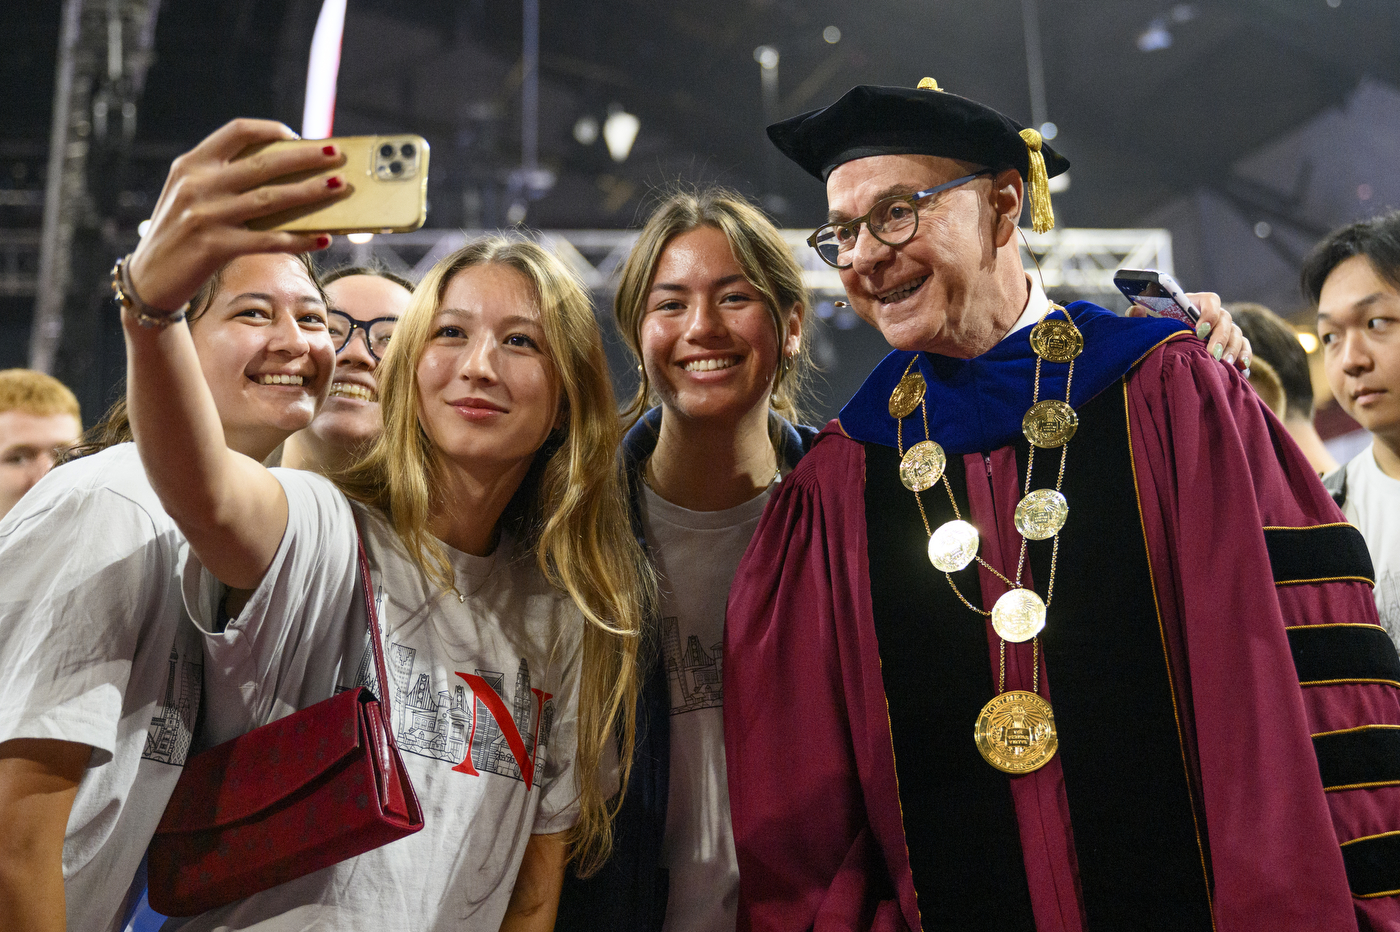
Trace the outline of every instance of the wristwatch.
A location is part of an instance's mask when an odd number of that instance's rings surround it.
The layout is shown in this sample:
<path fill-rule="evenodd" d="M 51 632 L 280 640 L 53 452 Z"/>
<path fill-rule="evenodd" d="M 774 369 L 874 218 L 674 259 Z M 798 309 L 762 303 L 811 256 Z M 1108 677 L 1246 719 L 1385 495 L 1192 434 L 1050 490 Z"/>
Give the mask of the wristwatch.
<path fill-rule="evenodd" d="M 164 328 L 185 318 L 188 305 L 183 305 L 174 311 L 163 311 L 150 307 L 140 299 L 130 281 L 128 268 L 131 257 L 129 254 L 118 259 L 111 272 L 111 287 L 116 301 L 124 312 L 130 312 L 135 315 L 137 323 L 144 328 Z"/>

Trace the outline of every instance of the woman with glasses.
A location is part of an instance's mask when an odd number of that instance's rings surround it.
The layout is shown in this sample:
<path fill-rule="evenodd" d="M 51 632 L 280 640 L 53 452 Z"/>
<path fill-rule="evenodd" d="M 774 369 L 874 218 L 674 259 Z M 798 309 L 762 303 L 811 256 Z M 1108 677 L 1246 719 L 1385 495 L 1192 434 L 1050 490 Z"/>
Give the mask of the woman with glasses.
<path fill-rule="evenodd" d="M 336 269 L 322 277 L 330 304 L 329 331 L 336 349 L 336 369 L 329 397 L 310 426 L 292 435 L 283 447 L 281 466 L 327 473 L 345 469 L 363 454 L 382 429 L 376 372 L 397 322 L 407 306 L 414 286 L 408 280 L 385 270 L 358 266 Z"/>
<path fill-rule="evenodd" d="M 711 188 L 666 198 L 647 221 L 622 271 L 615 306 L 618 329 L 639 363 L 640 386 L 627 411 L 633 423 L 622 448 L 630 482 L 633 525 L 662 581 L 660 611 L 648 617 L 632 776 L 617 819 L 615 854 L 595 878 L 569 879 L 557 927 L 564 932 L 595 930 L 692 932 L 734 929 L 738 892 L 738 870 L 730 825 L 724 750 L 720 652 L 730 580 L 771 494 L 808 448 L 816 431 L 798 425 L 801 387 L 807 367 L 803 322 L 809 301 L 801 269 L 783 238 L 763 214 L 736 193 Z"/>

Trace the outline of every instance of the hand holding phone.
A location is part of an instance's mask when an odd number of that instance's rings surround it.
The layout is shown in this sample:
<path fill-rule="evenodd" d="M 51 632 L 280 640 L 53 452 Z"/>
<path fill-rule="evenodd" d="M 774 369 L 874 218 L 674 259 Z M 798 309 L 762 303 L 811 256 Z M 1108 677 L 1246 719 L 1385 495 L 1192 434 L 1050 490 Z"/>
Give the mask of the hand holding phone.
<path fill-rule="evenodd" d="M 1247 378 L 1253 353 L 1250 343 L 1229 313 L 1221 305 L 1218 295 L 1211 293 L 1196 294 L 1205 309 L 1204 320 L 1201 309 L 1169 274 L 1152 270 L 1121 269 L 1115 274 L 1114 283 L 1129 300 L 1146 310 L 1149 315 L 1175 319 L 1192 328 L 1199 339 L 1207 342 L 1208 349 L 1217 360 L 1240 369 Z"/>
<path fill-rule="evenodd" d="M 1194 328 L 1200 317 L 1200 311 L 1189 299 L 1174 278 L 1167 273 L 1151 270 L 1120 269 L 1114 276 L 1114 285 L 1133 303 L 1145 307 L 1151 316 L 1166 317 L 1178 320 Z"/>
<path fill-rule="evenodd" d="M 296 139 L 291 129 L 273 120 L 237 119 L 224 125 L 174 162 L 150 219 L 151 224 L 133 252 L 127 267 L 129 280 L 142 302 L 159 311 L 171 312 L 181 307 L 214 272 L 237 256 L 260 252 L 303 252 L 326 247 L 331 237 L 316 233 L 250 230 L 247 220 L 303 205 L 329 204 L 344 198 L 349 191 L 338 171 L 345 157 L 332 145 L 320 140 L 314 147 L 275 150 L 253 159 L 239 158 L 252 147 Z M 272 180 L 299 174 L 308 180 L 269 186 Z"/>
<path fill-rule="evenodd" d="M 420 135 L 401 134 L 393 135 L 344 137 L 316 140 L 281 140 L 251 147 L 239 155 L 240 160 L 256 153 L 333 146 L 345 159 L 336 167 L 299 172 L 267 181 L 272 186 L 297 183 L 315 177 L 339 175 L 352 191 L 343 199 L 326 204 L 300 206 L 250 220 L 248 229 L 335 233 L 368 232 L 379 233 L 406 232 L 420 228 L 425 222 L 429 145 Z"/>

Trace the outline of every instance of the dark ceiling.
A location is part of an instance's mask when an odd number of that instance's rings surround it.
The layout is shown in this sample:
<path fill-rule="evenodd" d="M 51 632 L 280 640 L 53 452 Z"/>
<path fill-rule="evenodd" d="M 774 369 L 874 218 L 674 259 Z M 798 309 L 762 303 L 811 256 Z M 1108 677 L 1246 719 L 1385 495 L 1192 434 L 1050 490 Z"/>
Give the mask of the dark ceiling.
<path fill-rule="evenodd" d="M 855 83 L 912 84 L 927 73 L 947 88 L 996 106 L 1024 124 L 1031 119 L 1021 0 L 869 0 L 857 4 L 812 0 L 544 2 L 541 17 L 541 161 L 560 176 L 556 188 L 530 208 L 529 223 L 540 227 L 614 227 L 632 224 L 645 193 L 666 182 L 723 181 L 767 200 L 790 226 L 811 225 L 824 211 L 820 185 L 770 154 L 762 129 L 766 121 L 754 48 L 765 43 L 779 50 L 779 115 L 824 105 Z M 1049 116 L 1061 129 L 1055 145 L 1073 160 L 1072 188 L 1056 200 L 1062 226 L 1128 226 L 1178 195 L 1220 183 L 1232 162 L 1342 99 L 1365 76 L 1400 87 L 1400 4 L 1390 0 L 1233 0 L 1184 4 L 1140 0 L 1037 0 Z M 349 0 L 337 113 L 336 132 L 418 131 L 434 144 L 431 226 L 494 225 L 504 219 L 504 175 L 519 162 L 521 5 L 497 0 Z M 163 0 L 157 32 L 157 55 L 142 106 L 139 139 L 156 167 L 227 118 L 240 114 L 271 115 L 298 126 L 307 47 L 320 0 Z M 9 148 L 46 141 L 59 10 L 58 0 L 13 0 L 0 8 L 0 125 Z M 641 117 L 641 130 L 630 159 L 620 166 L 610 160 L 601 141 L 585 147 L 574 140 L 571 127 L 581 114 L 602 118 L 614 103 Z M 1141 52 L 1138 39 L 1156 23 L 1171 35 L 1170 47 Z M 132 184 L 159 184 L 153 167 Z M 840 29 L 839 43 L 824 41 L 827 26 Z"/>
<path fill-rule="evenodd" d="M 1073 160 L 1071 188 L 1054 198 L 1060 227 L 1164 226 L 1172 231 L 1178 277 L 1231 300 L 1262 300 L 1307 324 L 1295 284 L 1298 259 L 1330 227 L 1400 203 L 1394 163 L 1400 142 L 1400 4 L 1397 0 L 1221 0 L 1183 4 L 1153 0 L 1032 0 L 1039 19 L 1047 115 L 1061 130 L 1054 146 Z M 824 105 L 856 83 L 914 84 L 926 74 L 1027 124 L 1032 118 L 1022 0 L 847 0 L 709 0 L 540 2 L 540 162 L 558 175 L 554 189 L 531 205 L 525 222 L 541 229 L 621 228 L 638 224 L 650 193 L 669 184 L 719 181 L 759 199 L 788 227 L 812 226 L 826 213 L 821 185 L 776 156 L 762 133 L 769 119 Z M 322 0 L 160 0 L 155 57 L 140 105 L 136 144 L 116 165 L 93 164 L 72 269 L 80 296 L 70 302 L 61 369 L 92 418 L 113 396 L 124 360 L 120 332 L 105 311 L 105 272 L 150 211 L 172 157 L 234 115 L 270 116 L 299 128 L 309 43 Z M 419 131 L 433 143 L 429 227 L 503 226 L 512 198 L 507 179 L 520 162 L 522 3 L 480 0 L 349 0 L 334 128 L 338 134 Z M 0 0 L 0 275 L 35 273 L 61 0 Z M 825 346 L 817 414 L 832 414 L 885 349 L 876 331 L 838 321 Z M 629 159 L 615 164 L 601 143 L 579 144 L 572 129 L 582 115 L 601 120 L 614 105 L 639 116 L 642 128 Z M 0 294 L 0 367 L 25 364 L 33 296 Z M 765 107 L 754 49 L 763 44 L 779 50 L 777 102 Z"/>

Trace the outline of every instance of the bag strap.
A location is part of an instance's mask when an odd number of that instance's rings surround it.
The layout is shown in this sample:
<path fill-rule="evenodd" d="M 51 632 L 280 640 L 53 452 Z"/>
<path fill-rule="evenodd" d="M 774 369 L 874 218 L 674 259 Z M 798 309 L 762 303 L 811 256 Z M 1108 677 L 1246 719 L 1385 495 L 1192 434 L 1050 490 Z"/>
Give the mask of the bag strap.
<path fill-rule="evenodd" d="M 1345 508 L 1347 497 L 1347 463 L 1322 478 L 1323 485 L 1339 508 Z"/>
<path fill-rule="evenodd" d="M 372 585 L 368 560 L 362 537 L 357 534 L 358 561 L 372 647 L 375 659 L 378 681 L 380 686 L 378 698 L 384 710 L 384 719 L 392 741 L 392 729 L 387 727 L 392 718 L 389 698 L 390 686 L 383 654 L 381 639 L 381 632 L 372 591 Z"/>

